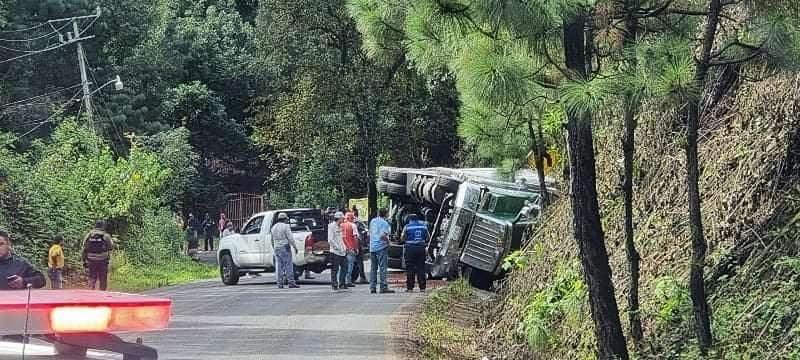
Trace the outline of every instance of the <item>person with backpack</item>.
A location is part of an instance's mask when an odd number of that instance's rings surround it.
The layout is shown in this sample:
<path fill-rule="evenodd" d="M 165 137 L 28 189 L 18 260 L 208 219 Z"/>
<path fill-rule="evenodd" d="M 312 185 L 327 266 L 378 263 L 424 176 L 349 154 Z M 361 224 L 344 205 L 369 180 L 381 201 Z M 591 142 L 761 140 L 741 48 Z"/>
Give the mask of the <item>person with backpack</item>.
<path fill-rule="evenodd" d="M 201 224 L 199 220 L 195 217 L 193 213 L 189 213 L 186 223 L 187 249 L 186 254 L 195 260 L 197 254 L 197 250 L 199 246 L 198 233 L 201 228 Z"/>
<path fill-rule="evenodd" d="M 48 275 L 50 279 L 52 289 L 63 289 L 63 270 L 65 262 L 63 250 L 62 246 L 63 242 L 63 235 L 58 234 L 53 237 L 53 243 L 48 252 Z"/>
<path fill-rule="evenodd" d="M 86 235 L 83 246 L 82 257 L 85 266 L 88 270 L 89 288 L 93 290 L 97 288 L 99 282 L 99 289 L 105 291 L 107 287 L 109 264 L 113 247 L 113 241 L 110 235 L 105 231 L 106 225 L 105 220 L 98 220 L 95 224 L 95 228 Z"/>

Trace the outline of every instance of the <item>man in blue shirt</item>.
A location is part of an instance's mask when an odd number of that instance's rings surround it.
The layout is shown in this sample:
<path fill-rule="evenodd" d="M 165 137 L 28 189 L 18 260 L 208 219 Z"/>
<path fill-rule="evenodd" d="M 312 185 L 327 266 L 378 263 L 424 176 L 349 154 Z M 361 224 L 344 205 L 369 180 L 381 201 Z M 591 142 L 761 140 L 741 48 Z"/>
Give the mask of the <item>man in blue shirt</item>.
<path fill-rule="evenodd" d="M 406 268 L 407 284 L 407 288 L 406 292 L 412 292 L 415 284 L 415 277 L 419 285 L 420 292 L 424 292 L 426 288 L 426 249 L 429 233 L 428 228 L 426 223 L 420 220 L 416 214 L 412 214 L 408 216 L 408 223 L 404 229 L 402 237 L 405 243 L 404 250 L 404 255 Z"/>
<path fill-rule="evenodd" d="M 386 220 L 388 210 L 384 208 L 379 210 L 379 216 L 371 220 L 369 225 L 370 237 L 370 253 L 371 261 L 370 284 L 370 293 L 376 293 L 378 278 L 380 273 L 380 293 L 394 293 L 394 291 L 389 289 L 387 276 L 388 258 L 389 234 L 391 231 L 391 226 Z"/>

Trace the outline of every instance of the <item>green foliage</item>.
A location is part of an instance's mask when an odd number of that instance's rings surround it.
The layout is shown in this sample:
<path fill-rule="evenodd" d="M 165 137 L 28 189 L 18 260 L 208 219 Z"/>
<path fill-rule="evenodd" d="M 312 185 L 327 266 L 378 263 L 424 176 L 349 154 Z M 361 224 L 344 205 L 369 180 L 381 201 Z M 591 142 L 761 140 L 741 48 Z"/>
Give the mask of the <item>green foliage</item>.
<path fill-rule="evenodd" d="M 528 300 L 524 313 L 518 327 L 517 331 L 534 351 L 546 350 L 559 344 L 561 335 L 582 327 L 585 315 L 587 311 L 586 307 L 588 296 L 586 285 L 578 272 L 569 267 L 564 267 L 557 270 L 554 281 L 544 289 L 531 295 Z M 584 339 L 592 336 L 585 336 L 580 345 L 580 350 L 583 358 L 590 357 L 593 351 L 592 340 Z"/>
<path fill-rule="evenodd" d="M 511 253 L 505 257 L 501 265 L 502 269 L 505 271 L 520 270 L 524 270 L 527 266 L 530 260 L 530 256 L 521 250 L 516 250 Z"/>
<path fill-rule="evenodd" d="M 415 324 L 414 334 L 421 340 L 421 345 L 419 350 L 424 358 L 429 359 L 475 358 L 477 354 L 471 353 L 469 344 L 475 335 L 475 329 L 460 319 L 461 315 L 456 312 L 454 308 L 468 304 L 473 294 L 473 290 L 465 279 L 460 279 L 450 283 L 446 287 L 435 290 L 424 300 L 422 310 Z"/>
<path fill-rule="evenodd" d="M 654 298 L 656 305 L 656 311 L 655 315 L 656 323 L 659 328 L 667 328 L 688 319 L 691 315 L 691 302 L 686 284 L 674 278 L 668 276 L 657 279 L 654 283 Z"/>
<path fill-rule="evenodd" d="M 15 239 L 15 249 L 38 264 L 43 260 L 51 235 L 58 233 L 64 233 L 68 266 L 80 267 L 80 252 L 84 235 L 92 226 L 95 219 L 108 219 L 121 250 L 131 252 L 130 261 L 137 264 L 147 264 L 156 259 L 170 259 L 176 257 L 181 238 L 168 209 L 164 208 L 166 185 L 182 182 L 158 154 L 149 151 L 133 139 L 128 158 L 113 157 L 108 145 L 86 127 L 80 125 L 73 119 L 64 119 L 48 140 L 37 141 L 29 153 L 17 154 L 6 149 L 0 150 L 0 163 L 7 172 L 0 185 L 8 189 L 0 198 L 0 227 L 9 228 Z"/>

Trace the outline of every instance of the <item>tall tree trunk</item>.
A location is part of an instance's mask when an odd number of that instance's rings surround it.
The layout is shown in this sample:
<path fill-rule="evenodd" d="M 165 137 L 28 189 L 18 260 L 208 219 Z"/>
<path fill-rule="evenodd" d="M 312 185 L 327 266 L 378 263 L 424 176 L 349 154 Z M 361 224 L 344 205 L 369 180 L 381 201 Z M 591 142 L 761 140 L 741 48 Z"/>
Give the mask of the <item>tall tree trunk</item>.
<path fill-rule="evenodd" d="M 624 169 L 624 181 L 623 185 L 624 197 L 624 223 L 626 254 L 629 266 L 630 278 L 628 301 L 628 314 L 631 334 L 635 348 L 639 349 L 643 337 L 643 333 L 639 310 L 639 268 L 640 256 L 636 248 L 634 240 L 633 215 L 633 164 L 635 152 L 634 136 L 636 127 L 635 108 L 633 104 L 627 104 L 624 115 L 625 131 L 623 139 Z"/>
<path fill-rule="evenodd" d="M 690 100 L 686 107 L 685 116 L 687 130 L 686 137 L 687 177 L 689 217 L 691 232 L 692 255 L 689 285 L 693 308 L 695 323 L 695 328 L 699 342 L 700 354 L 706 355 L 713 342 L 710 324 L 710 311 L 705 292 L 704 269 L 707 246 L 703 231 L 699 185 L 698 144 L 698 133 L 702 96 L 702 91 L 697 97 Z M 710 66 L 711 53 L 717 32 L 717 28 L 722 7 L 721 0 L 710 0 L 707 21 L 703 37 L 703 42 L 699 60 L 697 63 L 694 81 L 697 89 L 704 89 L 707 76 Z"/>
<path fill-rule="evenodd" d="M 624 199 L 624 225 L 626 254 L 629 267 L 630 278 L 628 300 L 628 314 L 630 326 L 630 332 L 635 348 L 639 350 L 643 336 L 643 332 L 639 310 L 639 268 L 640 256 L 635 246 L 633 222 L 633 165 L 635 153 L 635 131 L 637 124 L 635 116 L 639 106 L 639 102 L 634 93 L 626 93 L 624 115 L 624 135 L 622 140 L 624 159 L 624 181 L 623 185 Z M 631 48 L 634 44 L 636 35 L 638 31 L 638 22 L 636 13 L 639 9 L 639 0 L 627 0 L 625 4 L 626 8 L 626 27 L 623 40 L 626 50 Z M 635 57 L 631 57 L 630 62 L 631 68 L 635 68 L 636 64 Z"/>
<path fill-rule="evenodd" d="M 534 155 L 535 160 L 535 164 L 540 190 L 539 192 L 542 199 L 542 208 L 544 209 L 549 203 L 549 194 L 547 190 L 545 176 L 543 159 L 544 161 L 544 154 L 542 150 L 543 146 L 543 138 L 541 132 L 537 135 L 534 131 L 532 118 L 528 118 L 527 121 L 529 136 L 531 144 L 530 147 L 531 151 Z M 541 131 L 541 124 L 539 124 L 539 128 Z"/>
<path fill-rule="evenodd" d="M 596 173 L 591 122 L 590 114 L 569 113 L 568 124 L 570 160 L 570 195 L 572 204 L 574 233 L 577 242 L 585 280 L 589 290 L 590 309 L 594 320 L 599 359 L 628 359 L 628 354 L 619 316 L 604 239 L 599 210 L 596 187 Z M 577 16 L 565 22 L 563 38 L 566 64 L 568 68 L 576 74 L 586 77 L 586 48 L 584 28 L 586 16 Z"/>

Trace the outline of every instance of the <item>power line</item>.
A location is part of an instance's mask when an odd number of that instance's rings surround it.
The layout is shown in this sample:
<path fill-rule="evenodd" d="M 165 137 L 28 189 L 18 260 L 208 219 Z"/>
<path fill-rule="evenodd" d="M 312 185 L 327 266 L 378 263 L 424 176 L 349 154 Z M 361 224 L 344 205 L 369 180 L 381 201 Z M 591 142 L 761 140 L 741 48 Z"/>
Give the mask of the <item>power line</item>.
<path fill-rule="evenodd" d="M 0 33 L 15 33 L 28 31 L 37 29 L 46 25 L 48 24 L 46 23 L 41 23 L 32 27 L 28 28 L 13 30 L 0 30 Z"/>
<path fill-rule="evenodd" d="M 53 27 L 53 31 L 50 32 L 33 38 L 25 39 L 6 39 L 0 38 L 0 41 L 9 42 L 30 42 L 34 41 L 51 36 L 55 34 L 60 34 L 60 30 L 62 30 L 70 24 L 68 23 L 58 28 Z"/>
<path fill-rule="evenodd" d="M 2 64 L 13 61 L 18 60 L 30 56 L 50 51 L 69 45 L 78 40 L 73 40 L 68 42 L 58 44 L 60 45 L 53 46 L 30 53 L 28 53 L 11 58 L 10 59 L 0 60 L 0 64 Z"/>
<path fill-rule="evenodd" d="M 67 107 L 77 99 L 81 91 L 78 91 L 68 100 L 61 105 L 61 107 L 50 115 L 44 120 L 40 122 L 35 126 L 28 131 L 8 141 L 4 146 L 12 143 L 32 133 L 38 129 L 42 126 L 48 123 L 52 122 L 53 118 L 62 114 L 66 111 Z M 80 112 L 80 106 L 79 108 L 79 114 Z"/>
<path fill-rule="evenodd" d="M 116 123 L 112 116 L 105 117 L 110 124 L 113 129 L 115 134 L 120 141 L 121 142 L 125 142 L 121 134 L 122 133 Z M 87 67 L 89 70 L 92 81 L 96 84 L 98 84 L 97 79 L 95 73 L 93 69 L 87 61 Z M 98 102 L 102 107 L 105 102 L 101 96 L 97 96 Z M 102 113 L 99 113 L 99 115 L 103 118 Z"/>
<path fill-rule="evenodd" d="M 3 108 L 11 107 L 17 104 L 26 102 L 40 98 L 45 97 L 59 93 L 71 89 L 81 86 L 80 83 L 74 85 L 57 90 L 48 93 L 35 96 L 25 99 L 20 100 L 5 104 L 0 105 L 0 109 L 5 109 Z"/>

